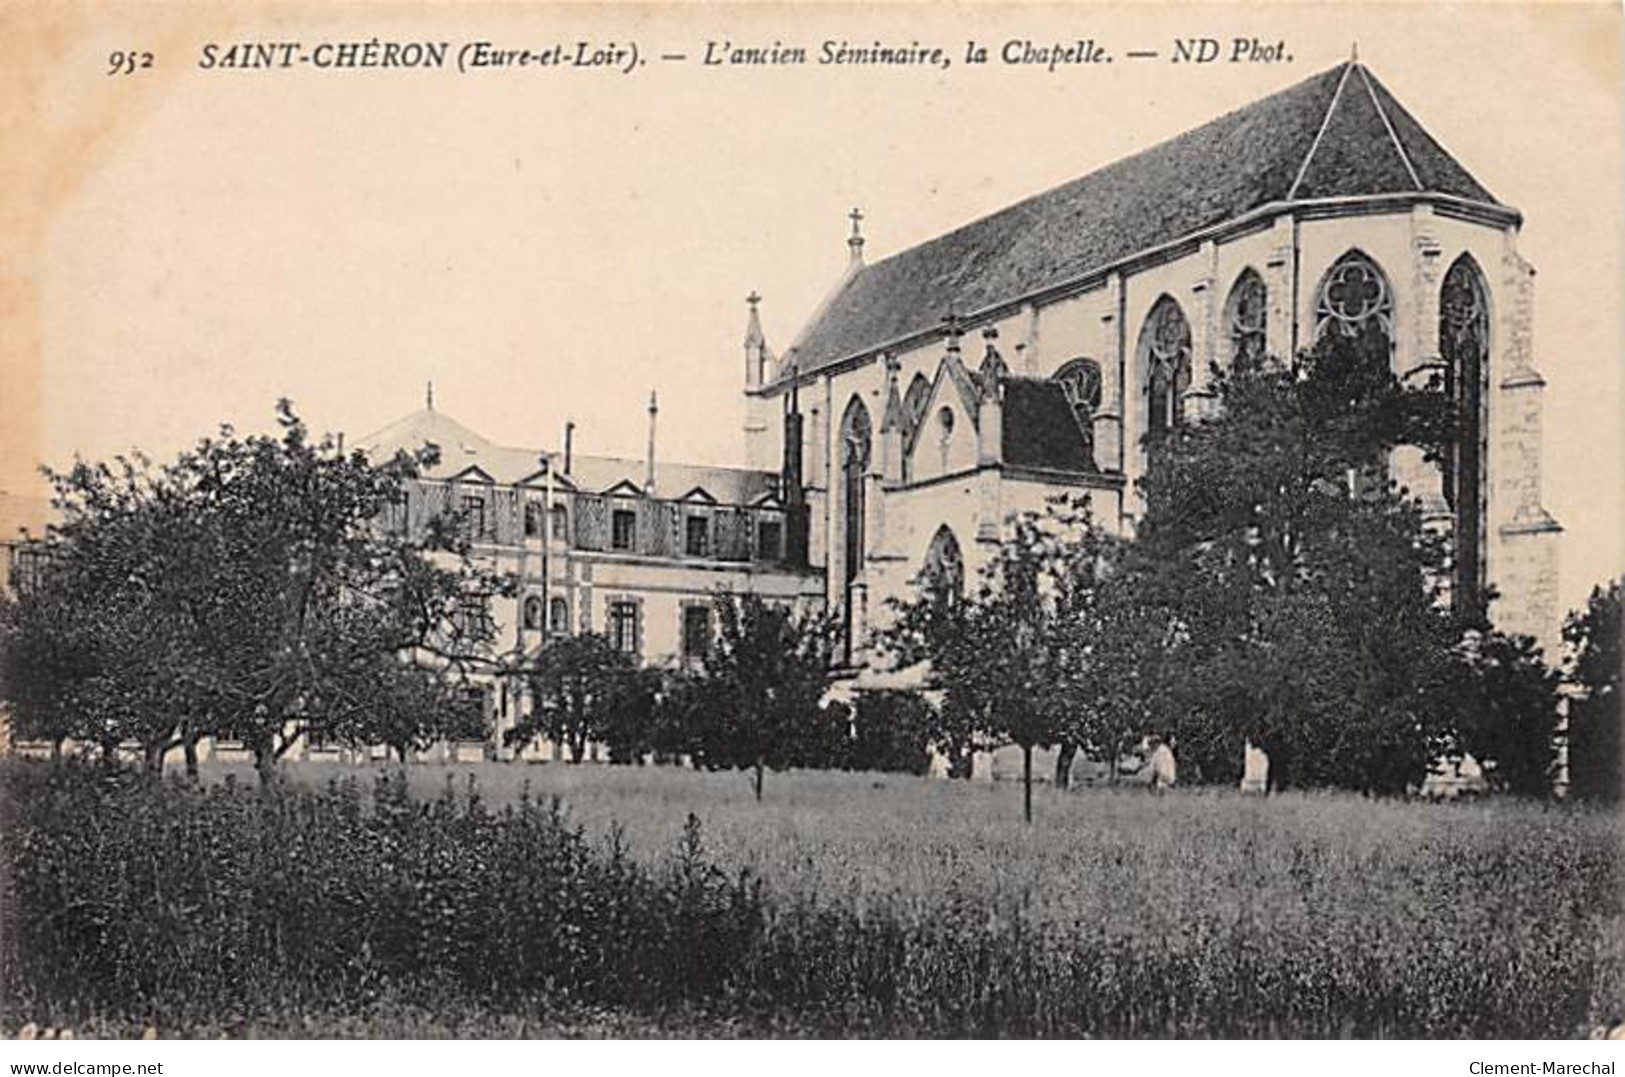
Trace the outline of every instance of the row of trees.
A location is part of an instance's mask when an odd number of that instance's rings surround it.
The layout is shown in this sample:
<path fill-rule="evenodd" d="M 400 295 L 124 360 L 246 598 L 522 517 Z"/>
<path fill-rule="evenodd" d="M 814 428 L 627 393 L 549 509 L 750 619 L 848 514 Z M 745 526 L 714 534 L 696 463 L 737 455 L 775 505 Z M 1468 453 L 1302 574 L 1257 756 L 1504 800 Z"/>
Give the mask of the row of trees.
<path fill-rule="evenodd" d="M 762 797 L 766 771 L 791 768 L 892 770 L 925 773 L 932 733 L 931 710 L 917 693 L 868 694 L 854 707 L 825 699 L 835 634 L 828 618 L 801 613 L 750 594 L 719 593 L 712 602 L 718 630 L 701 663 L 671 672 L 641 666 L 598 633 L 556 638 L 543 647 L 526 675 L 533 710 L 506 735 L 510 745 L 545 737 L 579 763 L 590 744 L 605 744 L 614 763 L 685 759 L 707 769 L 738 769 L 749 772 L 757 799 Z"/>
<path fill-rule="evenodd" d="M 136 742 L 155 769 L 168 752 L 181 747 L 194 774 L 198 739 L 211 735 L 244 742 L 266 776 L 301 737 L 342 744 L 387 744 L 402 753 L 443 738 L 481 735 L 483 718 L 456 689 L 459 678 L 475 670 L 491 632 L 487 621 L 457 616 L 467 593 L 500 591 L 506 583 L 473 567 L 452 520 L 440 521 L 418 540 L 373 526 L 433 454 L 405 455 L 377 464 L 328 440 L 314 440 L 286 400 L 278 405 L 279 435 L 240 436 L 228 427 L 164 466 L 136 456 L 50 475 L 61 522 L 54 529 L 40 576 L 22 594 L 0 604 L 0 683 L 18 737 L 61 743 L 68 738 L 102 745 L 109 758 L 120 743 Z"/>
<path fill-rule="evenodd" d="M 615 761 L 685 757 L 702 766 L 747 769 L 760 797 L 766 771 L 795 765 L 924 769 L 928 742 L 967 775 L 972 752 L 1012 742 L 1024 750 L 1030 795 L 1033 749 L 1059 744 L 1061 779 L 1077 751 L 1111 762 L 1148 734 L 1177 734 L 1184 773 L 1233 783 L 1248 742 L 1268 752 L 1272 785 L 1400 792 L 1420 782 L 1435 759 L 1465 753 L 1490 762 L 1495 786 L 1535 796 L 1550 789 L 1553 717 L 1560 684 L 1530 640 L 1497 633 L 1484 617 L 1487 597 L 1462 591 L 1440 602 L 1452 576 L 1447 544 L 1382 467 L 1399 445 L 1441 456 L 1454 439 L 1453 412 L 1442 392 L 1402 387 L 1378 342 L 1330 336 L 1293 364 L 1244 359 L 1213 377 L 1213 416 L 1164 431 L 1149 452 L 1145 513 L 1131 542 L 1107 534 L 1082 500 L 1018 518 L 969 595 L 929 580 L 880 641 L 901 665 L 924 664 L 934 695 L 867 696 L 856 710 L 825 702 L 834 626 L 750 596 L 717 596 L 715 642 L 697 669 L 646 671 L 594 634 L 552 641 L 535 655 L 493 656 L 490 618 L 467 616 L 469 596 L 510 593 L 513 584 L 475 566 L 453 517 L 412 536 L 376 526 L 432 454 L 376 462 L 312 437 L 284 401 L 278 435 L 241 437 L 227 428 L 164 467 L 138 457 L 52 475 L 60 517 L 40 580 L 0 608 L 0 684 L 20 738 L 140 744 L 151 765 L 179 746 L 193 769 L 201 736 L 241 739 L 266 775 L 301 737 L 342 745 L 387 744 L 402 756 L 440 740 L 486 737 L 483 713 L 458 688 L 479 672 L 528 681 L 535 706 L 513 738 L 548 737 L 579 760 L 590 743 L 607 743 Z M 1620 585 L 1614 583 L 1571 619 L 1571 773 L 1578 794 L 1618 794 Z"/>
<path fill-rule="evenodd" d="M 1393 376 L 1381 342 L 1333 335 L 1292 364 L 1245 359 L 1213 375 L 1214 413 L 1204 421 L 1170 428 L 1149 447 L 1145 514 L 1131 543 L 1114 539 L 1092 521 L 1086 499 L 1020 517 L 969 596 L 929 579 L 918 598 L 900 605 L 887 643 L 901 664 L 925 662 L 943 694 L 937 739 L 965 771 L 971 751 L 1012 742 L 1025 752 L 1029 819 L 1033 748 L 1060 744 L 1059 781 L 1077 750 L 1110 762 L 1147 735 L 1176 735 L 1183 772 L 1207 781 L 1236 782 L 1248 743 L 1268 753 L 1271 786 L 1340 787 L 1383 795 L 1419 786 L 1436 760 L 1469 753 L 1488 764 L 1493 787 L 1540 796 L 1551 790 L 1559 683 L 1531 639 L 1500 634 L 1485 619 L 1486 596 L 1459 592 L 1442 602 L 1452 577 L 1447 540 L 1423 521 L 1416 500 L 1387 477 L 1385 463 L 1399 446 L 1420 446 L 1430 460 L 1441 457 L 1454 438 L 1453 409 L 1438 388 L 1408 389 Z M 1592 687 L 1574 714 L 1571 757 L 1577 793 L 1618 788 L 1618 587 L 1569 622 L 1580 682 Z"/>

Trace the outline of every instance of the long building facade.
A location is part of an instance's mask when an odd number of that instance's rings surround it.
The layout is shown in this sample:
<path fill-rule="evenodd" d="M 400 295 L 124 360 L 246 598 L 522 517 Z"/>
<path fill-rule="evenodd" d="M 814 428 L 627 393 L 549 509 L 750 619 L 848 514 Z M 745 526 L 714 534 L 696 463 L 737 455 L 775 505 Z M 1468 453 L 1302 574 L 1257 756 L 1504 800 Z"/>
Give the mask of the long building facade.
<path fill-rule="evenodd" d="M 477 563 L 516 581 L 513 597 L 470 595 L 471 616 L 489 617 L 494 634 L 490 657 L 531 654 L 553 636 L 595 632 L 641 662 L 675 668 L 704 654 L 714 633 L 714 598 L 720 593 L 755 593 L 771 601 L 808 609 L 823 608 L 823 577 L 806 561 L 806 521 L 776 471 L 696 466 L 658 461 L 654 454 L 657 401 L 649 400 L 649 454 L 643 461 L 496 445 L 434 407 L 432 394 L 423 409 L 362 440 L 362 447 L 377 460 L 433 446 L 439 460 L 412 483 L 389 525 L 420 533 L 436 515 L 453 514 L 463 524 Z M 488 677 L 477 680 L 496 752 L 506 753 L 505 734 L 530 708 L 521 683 Z M 553 749 L 544 743 L 531 749 L 545 756 Z"/>
<path fill-rule="evenodd" d="M 1244 351 L 1290 357 L 1326 333 L 1380 332 L 1388 340 L 1395 374 L 1422 386 L 1436 381 L 1456 401 L 1462 434 L 1452 459 L 1435 467 L 1417 449 L 1396 452 L 1390 471 L 1453 536 L 1453 591 L 1496 595 L 1490 614 L 1501 628 L 1534 636 L 1553 651 L 1558 637 L 1557 525 L 1541 502 L 1542 389 L 1532 338 L 1534 270 L 1517 252 L 1521 215 L 1479 184 L 1360 63 L 1350 61 L 1129 158 L 870 265 L 855 210 L 846 272 L 782 357 L 766 344 L 753 295 L 745 344 L 746 448 L 752 468 L 782 467 L 803 477 L 810 518 L 810 563 L 823 570 L 824 598 L 848 628 L 847 661 L 862 668 L 870 635 L 889 598 L 907 594 L 927 569 L 973 572 L 998 542 L 1010 516 L 1057 493 L 1088 492 L 1096 518 L 1117 534 L 1131 534 L 1140 513 L 1145 434 L 1196 419 L 1212 406 L 1209 371 Z"/>

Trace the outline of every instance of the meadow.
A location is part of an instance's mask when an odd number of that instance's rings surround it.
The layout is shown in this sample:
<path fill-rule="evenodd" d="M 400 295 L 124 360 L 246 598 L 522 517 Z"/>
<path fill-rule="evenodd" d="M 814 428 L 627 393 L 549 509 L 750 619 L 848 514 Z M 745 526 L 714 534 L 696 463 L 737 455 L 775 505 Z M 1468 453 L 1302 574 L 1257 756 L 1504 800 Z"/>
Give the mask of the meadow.
<path fill-rule="evenodd" d="M 385 768 L 293 764 L 281 793 L 260 795 L 249 772 L 212 771 L 204 791 L 54 773 L 48 766 L 4 766 L 8 1022 L 75 1023 L 116 1033 L 152 1025 L 186 1033 L 329 1035 L 736 1034 L 1099 1036 L 1578 1036 L 1625 1014 L 1625 917 L 1617 815 L 1505 798 L 1446 805 L 1303 793 L 1249 798 L 1228 791 L 1040 790 L 1033 826 L 1021 824 L 1019 787 L 864 774 L 773 773 L 758 805 L 745 775 L 660 768 L 490 764 Z M 102 912 L 67 929 L 61 909 L 93 899 Z"/>

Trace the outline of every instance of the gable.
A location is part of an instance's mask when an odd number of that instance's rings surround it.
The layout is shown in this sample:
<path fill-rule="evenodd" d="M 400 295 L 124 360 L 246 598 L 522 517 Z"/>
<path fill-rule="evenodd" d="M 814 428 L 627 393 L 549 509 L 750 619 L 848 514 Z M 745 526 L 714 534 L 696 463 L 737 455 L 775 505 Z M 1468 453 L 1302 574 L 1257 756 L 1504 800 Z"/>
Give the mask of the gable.
<path fill-rule="evenodd" d="M 477 465 L 470 465 L 462 470 L 449 477 L 448 481 L 452 483 L 477 483 L 492 485 L 495 481 L 491 475 Z"/>
<path fill-rule="evenodd" d="M 919 413 L 912 422 L 912 429 L 905 431 L 905 452 L 911 455 L 926 429 L 931 426 L 930 417 L 938 413 L 943 406 L 953 406 L 963 419 L 967 429 L 974 430 L 978 423 L 980 396 L 955 352 L 948 352 L 939 363 L 928 392 L 925 396 Z"/>
<path fill-rule="evenodd" d="M 629 497 L 644 497 L 642 488 L 628 480 L 622 480 L 602 492 L 604 496 Z"/>

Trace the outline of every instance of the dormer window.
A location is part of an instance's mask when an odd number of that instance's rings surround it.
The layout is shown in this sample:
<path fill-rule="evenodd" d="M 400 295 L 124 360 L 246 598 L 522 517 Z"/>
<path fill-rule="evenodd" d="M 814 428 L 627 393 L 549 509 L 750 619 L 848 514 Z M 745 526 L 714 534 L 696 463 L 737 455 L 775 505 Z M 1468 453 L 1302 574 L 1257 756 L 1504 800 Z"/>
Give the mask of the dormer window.
<path fill-rule="evenodd" d="M 612 511 L 611 520 L 611 549 L 618 551 L 630 551 L 634 549 L 636 529 L 636 510 L 629 508 L 619 508 Z"/>
<path fill-rule="evenodd" d="M 685 519 L 685 549 L 688 556 L 697 557 L 709 556 L 710 549 L 710 520 L 706 515 L 692 514 Z"/>
<path fill-rule="evenodd" d="M 485 498 L 479 495 L 464 495 L 461 500 L 465 531 L 465 535 L 471 540 L 482 540 L 491 537 L 488 525 Z"/>

